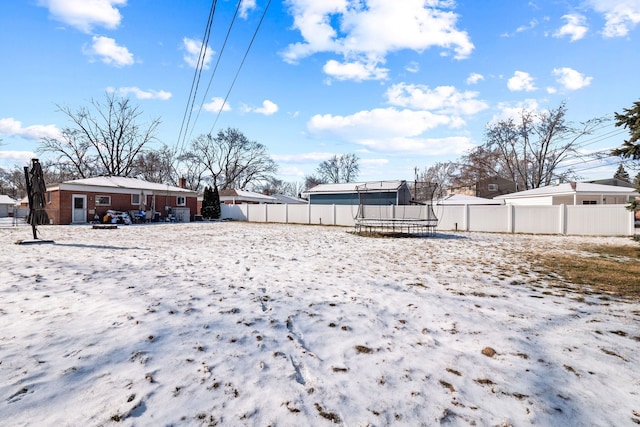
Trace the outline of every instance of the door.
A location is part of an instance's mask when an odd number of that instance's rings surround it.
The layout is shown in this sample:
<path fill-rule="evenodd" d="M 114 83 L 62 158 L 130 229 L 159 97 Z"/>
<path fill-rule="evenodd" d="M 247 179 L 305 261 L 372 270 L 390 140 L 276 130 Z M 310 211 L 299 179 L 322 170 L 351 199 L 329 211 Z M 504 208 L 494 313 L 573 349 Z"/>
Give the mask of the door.
<path fill-rule="evenodd" d="M 72 195 L 72 223 L 87 223 L 87 210 L 86 195 Z"/>

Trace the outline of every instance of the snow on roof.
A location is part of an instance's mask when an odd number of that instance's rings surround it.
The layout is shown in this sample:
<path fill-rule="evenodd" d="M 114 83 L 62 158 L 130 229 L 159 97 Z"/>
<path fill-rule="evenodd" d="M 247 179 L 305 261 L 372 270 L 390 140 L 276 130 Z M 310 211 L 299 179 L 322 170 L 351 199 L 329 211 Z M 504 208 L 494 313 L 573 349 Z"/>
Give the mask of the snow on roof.
<path fill-rule="evenodd" d="M 565 183 L 551 186 L 547 186 L 529 190 L 497 196 L 493 199 L 505 199 L 542 196 L 559 195 L 588 194 L 607 194 L 630 195 L 640 195 L 634 188 L 580 182 L 578 183 Z"/>
<path fill-rule="evenodd" d="M 357 189 L 371 191 L 394 191 L 399 189 L 407 181 L 399 180 L 391 180 L 389 181 L 374 181 L 349 183 L 327 184 L 320 184 L 306 191 L 305 194 L 311 194 L 328 193 L 332 194 L 337 193 L 354 193 L 359 190 Z"/>
<path fill-rule="evenodd" d="M 159 183 L 154 183 L 135 178 L 110 176 L 102 176 L 100 177 L 95 177 L 68 181 L 62 182 L 61 186 L 73 185 L 74 186 L 94 186 L 112 188 L 122 188 L 142 190 L 161 191 L 184 192 L 194 193 L 191 190 Z"/>
<path fill-rule="evenodd" d="M 458 194 L 452 194 L 441 200 L 436 203 L 439 205 L 504 205 L 504 201 L 500 200 L 496 200 L 466 195 Z"/>
<path fill-rule="evenodd" d="M 15 200 L 10 197 L 6 195 L 0 195 L 0 204 L 5 205 L 12 205 L 16 204 L 16 200 Z"/>
<path fill-rule="evenodd" d="M 307 204 L 308 202 L 309 201 L 303 199 L 286 195 L 280 194 L 276 194 L 272 196 L 272 197 L 276 198 L 280 203 L 285 204 Z"/>
<path fill-rule="evenodd" d="M 229 189 L 225 190 L 221 190 L 219 193 L 220 200 L 232 200 L 237 199 L 240 201 L 251 201 L 263 203 L 277 203 L 277 199 L 273 197 L 259 193 L 244 190 Z"/>

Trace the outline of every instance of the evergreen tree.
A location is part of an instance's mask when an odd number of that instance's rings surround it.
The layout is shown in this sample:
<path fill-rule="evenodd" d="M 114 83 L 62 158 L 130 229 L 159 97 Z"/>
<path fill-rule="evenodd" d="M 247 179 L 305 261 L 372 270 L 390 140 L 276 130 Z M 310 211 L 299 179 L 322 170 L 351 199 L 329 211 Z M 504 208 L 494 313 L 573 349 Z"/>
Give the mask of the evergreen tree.
<path fill-rule="evenodd" d="M 220 219 L 221 215 L 221 205 L 218 188 L 216 184 L 214 184 L 214 186 L 211 197 L 212 199 L 212 209 L 213 219 Z"/>
<path fill-rule="evenodd" d="M 621 180 L 626 182 L 630 182 L 630 177 L 626 170 L 625 169 L 622 164 L 620 164 L 616 172 L 613 177 L 613 178 Z"/>
<path fill-rule="evenodd" d="M 640 160 L 640 101 L 635 101 L 631 109 L 623 109 L 623 114 L 615 113 L 616 127 L 622 126 L 628 129 L 630 134 L 630 138 L 624 141 L 622 146 L 612 151 L 613 155 L 636 160 Z"/>
<path fill-rule="evenodd" d="M 204 190 L 202 206 L 201 212 L 204 219 L 212 219 L 214 218 L 213 193 L 212 189 L 208 185 Z"/>

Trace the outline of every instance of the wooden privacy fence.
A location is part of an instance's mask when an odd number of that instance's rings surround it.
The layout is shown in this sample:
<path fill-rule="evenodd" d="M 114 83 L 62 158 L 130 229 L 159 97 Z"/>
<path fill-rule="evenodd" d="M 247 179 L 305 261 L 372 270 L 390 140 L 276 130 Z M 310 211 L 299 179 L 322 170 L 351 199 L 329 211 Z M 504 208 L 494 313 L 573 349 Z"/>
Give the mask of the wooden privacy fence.
<path fill-rule="evenodd" d="M 635 233 L 633 212 L 628 211 L 625 205 L 574 205 L 528 206 L 503 205 L 499 206 L 472 205 L 462 206 L 434 206 L 435 215 L 438 219 L 437 231 L 466 231 L 545 234 L 619 236 L 630 236 Z M 359 205 L 263 204 L 240 204 L 238 205 L 222 205 L 222 218 L 255 222 L 331 225 L 354 227 Z M 425 211 L 423 206 L 411 206 L 386 205 L 377 207 L 380 217 L 401 219 L 406 218 L 418 218 Z"/>

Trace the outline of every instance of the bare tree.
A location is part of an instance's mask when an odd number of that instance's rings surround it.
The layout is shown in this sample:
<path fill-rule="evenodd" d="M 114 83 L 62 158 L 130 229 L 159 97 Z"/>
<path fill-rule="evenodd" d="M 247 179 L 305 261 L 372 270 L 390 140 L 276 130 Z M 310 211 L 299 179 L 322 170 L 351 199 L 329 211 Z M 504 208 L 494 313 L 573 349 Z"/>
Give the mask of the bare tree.
<path fill-rule="evenodd" d="M 352 154 L 344 154 L 339 156 L 335 155 L 329 159 L 320 163 L 316 170 L 320 180 L 326 183 L 341 183 L 352 182 L 356 180 L 359 172 L 359 159 L 356 155 L 351 153 Z"/>
<path fill-rule="evenodd" d="M 186 182 L 186 187 L 194 191 L 201 191 L 203 188 L 206 176 L 207 167 L 200 157 L 193 153 L 189 152 L 178 157 L 177 160 L 180 167 L 180 176 L 185 178 Z"/>
<path fill-rule="evenodd" d="M 134 161 L 132 175 L 150 182 L 171 184 L 177 186 L 178 180 L 177 172 L 174 165 L 176 164 L 176 150 L 164 144 L 159 150 L 146 150 L 138 155 Z"/>
<path fill-rule="evenodd" d="M 303 184 L 299 182 L 289 182 L 280 180 L 274 177 L 262 185 L 254 188 L 253 190 L 269 195 L 280 194 L 289 196 L 294 197 L 299 197 L 303 190 Z"/>
<path fill-rule="evenodd" d="M 578 141 L 581 137 L 591 134 L 594 129 L 602 123 L 603 119 L 592 119 L 575 127 L 566 121 L 567 106 L 563 102 L 558 108 L 540 112 L 522 110 L 517 117 L 499 121 L 488 125 L 485 134 L 486 142 L 468 155 L 466 159 L 466 169 L 472 170 L 478 180 L 491 175 L 504 178 L 516 183 L 520 189 L 531 189 L 551 184 L 554 178 L 570 177 L 575 173 L 569 168 L 559 174 L 558 169 L 561 162 L 573 155 L 577 156 Z"/>
<path fill-rule="evenodd" d="M 416 179 L 421 182 L 432 183 L 437 185 L 435 193 L 433 195 L 434 198 L 443 198 L 448 194 L 448 190 L 452 187 L 458 173 L 458 169 L 456 164 L 452 162 L 439 162 L 426 168 L 421 172 L 417 173 Z"/>
<path fill-rule="evenodd" d="M 219 132 L 215 137 L 210 134 L 206 135 L 201 135 L 192 141 L 191 150 L 186 156 L 191 159 L 200 159 L 207 173 L 209 173 L 213 184 L 218 186 L 221 190 L 230 188 L 245 189 L 250 185 L 257 185 L 268 180 L 277 172 L 277 165 L 269 155 L 265 146 L 249 139 L 237 129 L 229 128 Z"/>
<path fill-rule="evenodd" d="M 39 146 L 38 151 L 42 153 L 51 153 L 55 155 L 53 165 L 62 170 L 71 171 L 71 175 L 75 178 L 87 178 L 98 174 L 95 156 L 90 154 L 91 145 L 89 141 L 82 136 L 82 132 L 77 129 L 66 128 L 62 130 L 59 138 L 47 137 L 42 138 Z"/>
<path fill-rule="evenodd" d="M 76 112 L 67 107 L 57 106 L 70 120 L 73 126 L 63 130 L 60 138 L 44 138 L 39 151 L 53 153 L 62 161 L 66 161 L 72 164 L 80 177 L 97 175 L 122 176 L 129 176 L 133 173 L 135 160 L 142 151 L 146 144 L 156 139 L 155 134 L 160 123 L 160 119 L 154 119 L 148 124 L 140 124 L 142 112 L 126 98 L 119 98 L 112 94 L 106 93 L 104 103 L 92 99 L 90 107 L 80 107 Z"/>

